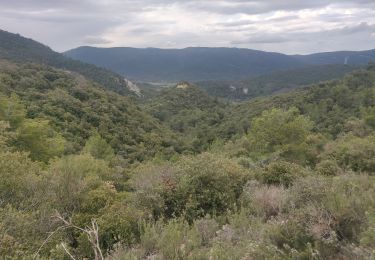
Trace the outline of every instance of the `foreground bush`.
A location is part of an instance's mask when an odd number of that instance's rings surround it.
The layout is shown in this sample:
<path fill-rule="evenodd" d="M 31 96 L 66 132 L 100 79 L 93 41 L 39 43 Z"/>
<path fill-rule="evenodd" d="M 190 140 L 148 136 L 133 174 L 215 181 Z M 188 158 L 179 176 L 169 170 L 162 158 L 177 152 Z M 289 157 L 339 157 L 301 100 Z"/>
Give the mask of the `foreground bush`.
<path fill-rule="evenodd" d="M 308 172 L 304 168 L 297 164 L 291 163 L 284 161 L 275 161 L 264 167 L 258 174 L 261 181 L 266 184 L 273 185 L 282 185 L 287 187 L 291 185 L 297 179 L 306 176 Z"/>

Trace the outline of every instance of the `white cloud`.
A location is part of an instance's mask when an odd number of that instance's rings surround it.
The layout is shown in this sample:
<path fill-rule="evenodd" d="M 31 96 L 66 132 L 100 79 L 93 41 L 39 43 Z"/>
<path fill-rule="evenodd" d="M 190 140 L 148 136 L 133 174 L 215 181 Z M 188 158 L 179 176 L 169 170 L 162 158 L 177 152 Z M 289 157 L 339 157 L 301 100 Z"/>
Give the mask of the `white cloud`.
<path fill-rule="evenodd" d="M 317 0 L 313 1 L 279 0 L 177 0 L 84 0 L 80 1 L 66 0 L 57 1 L 41 0 L 22 0 L 16 1 L 0 0 L 0 25 L 2 29 L 20 33 L 44 43 L 59 51 L 87 44 L 106 47 L 117 46 L 176 48 L 192 46 L 215 46 L 242 47 L 289 53 L 305 53 L 343 49 L 368 49 L 375 48 L 375 2 L 371 0 Z"/>

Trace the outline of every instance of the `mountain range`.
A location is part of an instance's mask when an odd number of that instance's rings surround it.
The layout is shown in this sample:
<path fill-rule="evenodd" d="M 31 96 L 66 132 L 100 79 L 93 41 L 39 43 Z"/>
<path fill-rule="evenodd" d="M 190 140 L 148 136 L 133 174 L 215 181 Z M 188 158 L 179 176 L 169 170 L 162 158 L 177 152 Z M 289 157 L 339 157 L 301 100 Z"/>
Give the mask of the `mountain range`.
<path fill-rule="evenodd" d="M 345 51 L 313 54 L 309 55 L 287 55 L 279 53 L 259 51 L 257 50 L 233 48 L 209 48 L 193 47 L 182 49 L 165 49 L 147 48 L 143 49 L 123 47 L 111 48 L 80 47 L 66 52 L 63 54 L 69 57 L 112 70 L 132 80 L 146 82 L 176 82 L 185 80 L 190 81 L 221 80 L 240 80 L 255 76 L 262 75 L 277 71 L 283 70 L 303 68 L 315 65 L 330 65 L 334 64 L 349 65 L 365 65 L 375 59 L 375 50 L 363 51 Z"/>

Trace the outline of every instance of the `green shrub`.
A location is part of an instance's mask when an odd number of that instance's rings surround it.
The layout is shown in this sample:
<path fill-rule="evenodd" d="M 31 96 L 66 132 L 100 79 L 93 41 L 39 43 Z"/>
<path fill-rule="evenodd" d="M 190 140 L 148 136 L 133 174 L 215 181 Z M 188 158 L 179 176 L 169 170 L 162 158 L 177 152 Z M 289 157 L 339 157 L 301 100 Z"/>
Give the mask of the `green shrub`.
<path fill-rule="evenodd" d="M 30 157 L 35 160 L 46 162 L 50 159 L 63 154 L 65 147 L 65 141 L 63 137 L 52 129 L 47 120 L 31 120 L 29 119 L 24 121 L 22 125 L 17 129 L 17 133 L 16 137 L 15 144 L 19 149 L 30 152 Z"/>
<path fill-rule="evenodd" d="M 335 176 L 343 173 L 342 169 L 338 166 L 337 162 L 333 160 L 323 160 L 323 161 L 317 164 L 315 169 L 318 174 L 326 176 Z"/>
<path fill-rule="evenodd" d="M 175 189 L 178 168 L 170 163 L 152 163 L 143 164 L 135 169 L 132 173 L 129 183 L 132 189 L 134 189 L 134 193 L 129 200 L 134 206 L 151 215 L 153 219 L 158 219 L 164 215 L 166 210 L 165 197 L 168 192 L 173 192 Z"/>
<path fill-rule="evenodd" d="M 350 135 L 347 135 L 327 145 L 325 152 L 320 156 L 323 158 L 331 158 L 337 161 L 340 167 L 351 170 L 359 172 L 367 172 L 371 174 L 375 173 L 375 135 L 371 135 L 363 138 Z"/>
<path fill-rule="evenodd" d="M 128 207 L 125 203 L 121 202 L 116 202 L 103 210 L 103 214 L 98 220 L 99 229 L 100 235 L 100 240 L 102 248 L 106 250 L 110 250 L 114 248 L 115 245 L 119 243 L 126 246 L 132 246 L 140 241 L 140 223 L 144 217 L 142 212 L 134 208 Z"/>
<path fill-rule="evenodd" d="M 178 178 L 176 188 L 168 194 L 167 202 L 175 206 L 178 211 L 182 205 L 183 212 L 177 212 L 173 210 L 171 215 L 183 213 L 189 221 L 203 217 L 208 214 L 213 216 L 218 215 L 235 208 L 239 197 L 242 192 L 242 187 L 248 177 L 247 171 L 237 164 L 230 160 L 221 156 L 206 153 L 195 157 L 187 157 L 182 159 L 179 163 L 181 171 L 178 174 Z"/>
<path fill-rule="evenodd" d="M 98 211 L 98 209 L 93 209 L 100 206 L 98 204 L 93 208 L 87 204 L 88 200 L 82 204 L 83 200 L 88 197 L 87 193 L 91 192 L 94 193 L 94 190 L 104 185 L 105 185 L 104 180 L 110 180 L 113 172 L 106 162 L 102 160 L 98 160 L 87 154 L 80 155 L 74 155 L 68 156 L 52 161 L 48 170 L 49 183 L 51 188 L 50 201 L 56 210 L 58 210 L 63 216 L 70 216 L 74 212 L 81 209 L 82 206 L 88 209 Z M 111 194 L 107 188 L 108 193 L 107 196 Z M 102 205 L 105 205 L 106 203 L 102 201 Z"/>
<path fill-rule="evenodd" d="M 187 256 L 189 251 L 196 246 L 200 245 L 199 237 L 195 234 L 189 234 L 190 229 L 189 225 L 185 222 L 177 221 L 173 220 L 167 224 L 163 229 L 159 240 L 158 246 L 161 252 L 165 259 L 183 259 Z M 194 238 L 190 235 L 195 235 L 197 239 Z"/>
<path fill-rule="evenodd" d="M 267 229 L 267 233 L 270 241 L 280 249 L 289 253 L 292 249 L 302 252 L 309 248 L 307 246 L 313 242 L 313 238 L 307 233 L 302 225 L 292 219 L 287 219 L 289 220 L 276 221 L 269 225 Z"/>
<path fill-rule="evenodd" d="M 275 161 L 266 166 L 261 172 L 259 177 L 263 183 L 270 185 L 282 185 L 287 187 L 293 184 L 294 181 L 299 178 L 307 175 L 307 171 L 302 167 L 296 164 L 283 161 Z"/>
<path fill-rule="evenodd" d="M 32 162 L 26 153 L 14 152 L 16 153 L 8 152 L 0 152 L 0 207 L 3 207 L 8 204 L 12 205 L 16 208 L 21 208 L 25 209 L 30 208 L 30 205 L 39 204 L 43 199 L 41 194 L 43 193 L 42 180 L 41 176 L 42 168 L 39 163 Z"/>
<path fill-rule="evenodd" d="M 312 128 L 313 124 L 307 117 L 300 115 L 298 109 L 292 108 L 286 111 L 279 109 L 274 109 L 263 111 L 262 115 L 256 118 L 252 121 L 250 133 L 251 133 L 250 138 L 252 141 L 255 150 L 261 153 L 266 153 L 280 151 L 287 153 L 293 153 L 294 148 L 300 149 L 297 147 L 304 143 Z"/>
<path fill-rule="evenodd" d="M 34 214 L 17 210 L 9 205 L 5 207 L 0 207 L 0 255 L 6 259 L 30 259 L 42 242 L 42 238 L 40 230 L 38 230 L 39 225 L 38 220 Z M 31 236 L 34 239 L 30 239 Z"/>
<path fill-rule="evenodd" d="M 100 135 L 96 133 L 88 139 L 83 150 L 83 152 L 90 154 L 95 158 L 98 159 L 103 159 L 109 161 L 114 158 L 115 154 L 113 149 Z"/>

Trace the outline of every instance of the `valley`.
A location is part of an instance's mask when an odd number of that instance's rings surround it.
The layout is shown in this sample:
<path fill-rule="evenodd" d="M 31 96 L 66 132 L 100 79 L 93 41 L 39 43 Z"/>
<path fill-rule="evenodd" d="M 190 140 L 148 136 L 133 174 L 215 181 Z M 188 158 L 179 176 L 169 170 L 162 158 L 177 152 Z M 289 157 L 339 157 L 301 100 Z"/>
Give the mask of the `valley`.
<path fill-rule="evenodd" d="M 229 48 L 146 49 L 118 48 L 105 49 L 82 47 L 61 54 L 40 43 L 6 31 L 0 31 L 0 254 L 3 259 L 346 259 L 373 259 L 375 244 L 375 51 L 325 53 L 302 56 Z"/>

